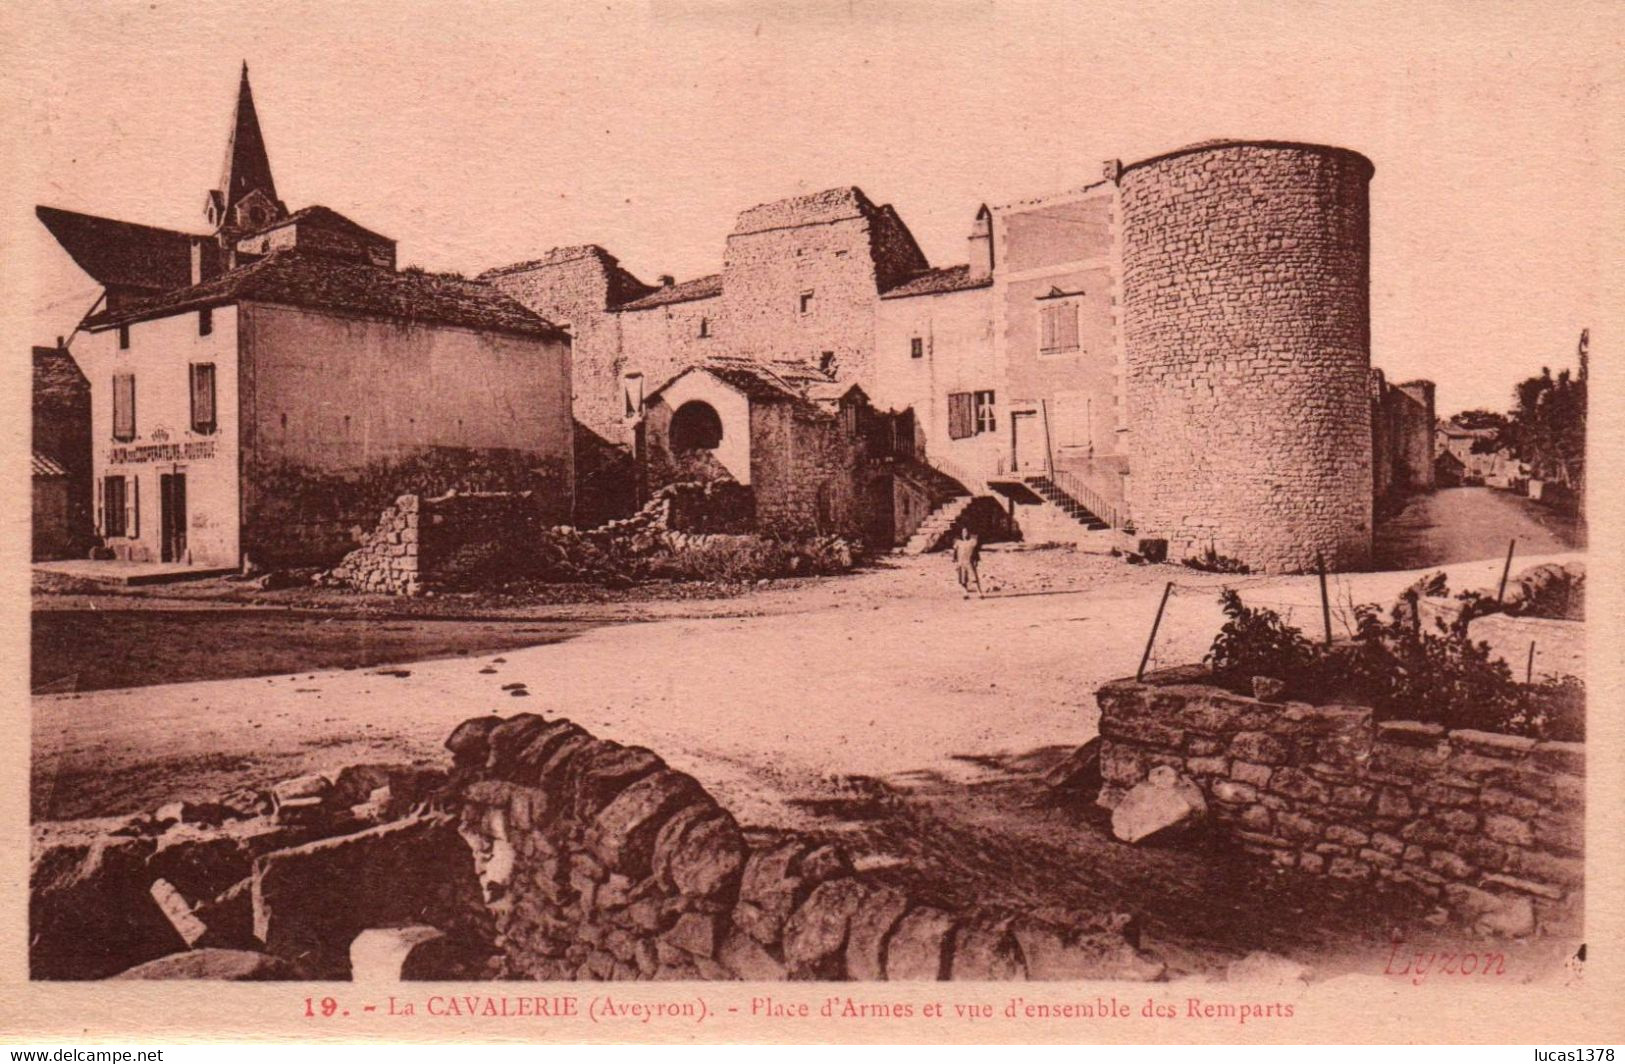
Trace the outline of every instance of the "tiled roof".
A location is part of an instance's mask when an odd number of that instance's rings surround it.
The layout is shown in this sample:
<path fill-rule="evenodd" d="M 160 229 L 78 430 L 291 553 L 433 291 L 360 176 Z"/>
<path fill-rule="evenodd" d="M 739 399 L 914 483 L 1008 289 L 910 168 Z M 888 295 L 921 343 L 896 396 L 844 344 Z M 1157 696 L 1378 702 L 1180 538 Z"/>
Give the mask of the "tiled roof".
<path fill-rule="evenodd" d="M 80 267 L 99 283 L 108 286 L 129 286 L 162 291 L 187 285 L 191 277 L 191 243 L 194 238 L 190 234 L 38 205 L 36 215 Z"/>
<path fill-rule="evenodd" d="M 751 359 L 737 356 L 720 356 L 683 370 L 649 393 L 645 400 L 651 400 L 680 378 L 696 371 L 704 371 L 752 400 L 768 402 L 777 401 L 790 402 L 805 416 L 820 418 L 829 416 L 835 403 L 857 387 L 853 384 L 837 381 L 828 374 L 804 362 Z"/>
<path fill-rule="evenodd" d="M 31 468 L 32 476 L 41 477 L 65 477 L 69 475 L 67 470 L 57 461 L 37 450 L 33 450 L 31 457 Z"/>
<path fill-rule="evenodd" d="M 853 185 L 784 199 L 749 208 L 738 215 L 733 234 L 740 235 L 796 226 L 820 224 L 866 216 L 876 209 L 863 192 Z"/>
<path fill-rule="evenodd" d="M 880 298 L 889 299 L 935 294 L 986 287 L 992 284 L 992 277 L 972 278 L 968 263 L 953 266 L 933 268 L 915 275 L 882 293 Z"/>
<path fill-rule="evenodd" d="M 614 307 L 618 311 L 634 311 L 654 308 L 667 305 L 719 297 L 722 291 L 722 277 L 719 273 L 682 282 L 663 286 L 647 294 Z"/>
<path fill-rule="evenodd" d="M 404 320 L 540 336 L 563 338 L 567 333 L 484 283 L 425 273 L 393 271 L 357 262 L 303 254 L 295 249 L 277 251 L 253 263 L 202 283 L 140 302 L 115 315 L 103 313 L 86 322 L 93 329 L 245 300 L 367 314 Z"/>

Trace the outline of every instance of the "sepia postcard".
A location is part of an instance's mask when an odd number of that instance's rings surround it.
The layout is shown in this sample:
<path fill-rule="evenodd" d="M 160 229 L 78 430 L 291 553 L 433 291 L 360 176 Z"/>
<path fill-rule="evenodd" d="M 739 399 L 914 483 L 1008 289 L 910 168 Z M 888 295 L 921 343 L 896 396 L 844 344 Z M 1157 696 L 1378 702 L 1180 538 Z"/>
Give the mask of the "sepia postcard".
<path fill-rule="evenodd" d="M 13 358 L 2 567 L 6 608 L 0 1034 L 22 1041 L 555 1042 L 1615 1043 L 1625 1041 L 1619 492 L 1610 470 L 1625 451 L 1618 354 L 1625 16 L 1618 4 L 712 0 L 144 4 L 20 0 L 0 7 L 6 349 Z"/>

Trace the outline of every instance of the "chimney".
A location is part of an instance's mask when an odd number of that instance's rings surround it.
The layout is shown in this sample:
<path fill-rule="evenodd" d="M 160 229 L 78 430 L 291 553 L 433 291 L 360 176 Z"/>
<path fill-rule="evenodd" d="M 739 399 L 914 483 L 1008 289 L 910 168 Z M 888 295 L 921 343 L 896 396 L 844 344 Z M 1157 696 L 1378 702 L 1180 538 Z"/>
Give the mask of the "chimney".
<path fill-rule="evenodd" d="M 190 284 L 196 285 L 202 282 L 203 278 L 202 251 L 202 240 L 195 237 L 190 242 Z"/>
<path fill-rule="evenodd" d="M 1104 180 L 1116 183 L 1120 181 L 1123 171 L 1123 165 L 1120 159 L 1107 159 L 1102 164 L 1102 175 Z"/>
<path fill-rule="evenodd" d="M 664 288 L 672 287 L 675 284 L 673 275 L 663 274 L 658 276 L 659 285 Z"/>
<path fill-rule="evenodd" d="M 969 274 L 972 279 L 981 280 L 991 277 L 994 265 L 994 257 L 991 233 L 991 213 L 984 203 L 977 213 L 969 239 Z"/>

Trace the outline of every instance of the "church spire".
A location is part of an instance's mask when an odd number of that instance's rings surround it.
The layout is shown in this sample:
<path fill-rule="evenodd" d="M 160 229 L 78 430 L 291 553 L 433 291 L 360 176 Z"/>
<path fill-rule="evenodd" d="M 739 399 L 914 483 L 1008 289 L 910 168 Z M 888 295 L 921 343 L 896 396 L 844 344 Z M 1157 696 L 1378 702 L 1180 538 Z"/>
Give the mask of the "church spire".
<path fill-rule="evenodd" d="M 269 160 L 257 116 L 245 61 L 243 65 L 231 134 L 228 143 L 219 188 L 211 193 L 208 207 L 209 221 L 216 229 L 245 230 L 255 228 L 285 216 L 286 210 L 277 198 Z"/>

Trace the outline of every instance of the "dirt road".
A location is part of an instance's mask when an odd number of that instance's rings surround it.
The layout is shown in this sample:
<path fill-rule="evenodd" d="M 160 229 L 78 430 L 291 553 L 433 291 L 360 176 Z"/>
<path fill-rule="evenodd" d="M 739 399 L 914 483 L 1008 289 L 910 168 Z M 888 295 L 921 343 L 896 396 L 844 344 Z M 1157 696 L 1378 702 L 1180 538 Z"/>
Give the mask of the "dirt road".
<path fill-rule="evenodd" d="M 1434 565 L 1505 556 L 1509 538 L 1517 537 L 1517 556 L 1557 553 L 1586 547 L 1585 525 L 1515 493 L 1484 487 L 1460 487 L 1443 489 L 1413 497 L 1399 514 L 1378 525 L 1375 547 L 1376 565 L 1387 566 L 1402 558 L 1408 566 Z"/>
<path fill-rule="evenodd" d="M 905 785 L 918 773 L 964 778 L 975 774 L 973 759 L 1077 745 L 1095 731 L 1094 689 L 1107 679 L 1134 673 L 1165 581 L 1177 580 L 1152 657 L 1153 665 L 1199 660 L 1220 621 L 1214 588 L 1239 581 L 1250 600 L 1274 603 L 1308 631 L 1321 621 L 1314 577 L 1222 577 L 1173 567 L 1135 568 L 1092 556 L 1033 552 L 988 556 L 989 598 L 961 600 L 938 558 L 911 559 L 887 569 L 734 602 L 704 604 L 718 614 L 592 628 L 566 641 L 481 655 L 420 661 L 400 670 L 319 671 L 39 697 L 34 700 L 34 816 L 50 820 L 133 811 L 167 800 L 365 760 L 442 758 L 441 743 L 453 724 L 470 715 L 531 710 L 566 716 L 609 738 L 650 746 L 712 788 L 746 820 L 779 824 L 796 819 L 790 800 L 816 794 L 831 776 L 870 776 Z M 1335 626 L 1345 625 L 1352 601 L 1389 602 L 1416 574 L 1376 573 L 1334 577 Z M 1498 561 L 1451 567 L 1454 587 L 1492 585 Z M 502 688 L 523 682 L 523 698 Z"/>
<path fill-rule="evenodd" d="M 1133 673 L 1164 586 L 1174 580 L 1152 664 L 1199 660 L 1220 620 L 1215 587 L 1240 582 L 1246 597 L 1274 603 L 1306 627 L 1321 617 L 1315 578 L 1223 577 L 1174 567 L 1132 568 L 1111 560 L 1056 552 L 988 553 L 986 600 L 963 600 L 940 558 L 909 559 L 854 577 L 761 592 L 734 601 L 684 605 L 697 614 L 591 628 L 563 642 L 383 669 L 307 672 L 34 698 L 34 817 L 59 819 L 146 809 L 173 798 L 208 797 L 233 788 L 365 761 L 425 759 L 442 765 L 449 728 L 470 715 L 531 710 L 570 717 L 603 737 L 649 746 L 708 787 L 754 835 L 793 827 L 841 841 L 862 868 L 887 869 L 921 893 L 997 905 L 1056 905 L 1085 911 L 1130 910 L 1142 914 L 1149 944 L 1178 971 L 1211 973 L 1252 949 L 1265 948 L 1313 963 L 1319 972 L 1380 971 L 1393 934 L 1419 942 L 1436 935 L 1410 900 L 1295 878 L 1226 848 L 1131 847 L 1112 841 L 1099 810 L 1052 804 L 1041 773 L 1095 732 L 1094 688 L 1107 679 Z M 1337 603 L 1387 601 L 1419 574 L 1385 573 L 1334 577 Z M 1451 568 L 1454 587 L 1493 583 L 1499 560 Z"/>

